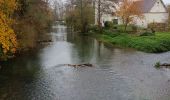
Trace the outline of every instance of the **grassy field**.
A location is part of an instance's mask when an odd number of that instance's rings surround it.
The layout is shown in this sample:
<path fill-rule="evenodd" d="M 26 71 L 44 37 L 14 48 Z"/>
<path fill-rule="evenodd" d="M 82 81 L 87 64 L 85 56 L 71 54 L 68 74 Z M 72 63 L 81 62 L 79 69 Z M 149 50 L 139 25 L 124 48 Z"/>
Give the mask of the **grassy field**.
<path fill-rule="evenodd" d="M 113 44 L 116 45 L 123 47 L 128 47 L 136 49 L 140 51 L 142 51 L 152 53 L 159 53 L 163 52 L 170 51 L 170 32 L 162 33 L 164 32 L 160 32 L 158 33 L 157 33 L 153 36 L 137 36 L 126 34 L 120 34 L 116 35 L 111 33 L 109 34 L 98 34 L 93 36 L 95 36 L 99 39 L 105 42 L 108 42 Z"/>

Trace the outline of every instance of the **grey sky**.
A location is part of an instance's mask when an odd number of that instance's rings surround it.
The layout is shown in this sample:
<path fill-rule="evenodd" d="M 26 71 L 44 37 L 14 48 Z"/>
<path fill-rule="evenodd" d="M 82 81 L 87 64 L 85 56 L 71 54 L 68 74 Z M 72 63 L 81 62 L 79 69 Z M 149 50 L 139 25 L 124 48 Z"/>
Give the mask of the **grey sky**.
<path fill-rule="evenodd" d="M 166 4 L 169 3 L 170 3 L 170 0 L 163 0 Z"/>

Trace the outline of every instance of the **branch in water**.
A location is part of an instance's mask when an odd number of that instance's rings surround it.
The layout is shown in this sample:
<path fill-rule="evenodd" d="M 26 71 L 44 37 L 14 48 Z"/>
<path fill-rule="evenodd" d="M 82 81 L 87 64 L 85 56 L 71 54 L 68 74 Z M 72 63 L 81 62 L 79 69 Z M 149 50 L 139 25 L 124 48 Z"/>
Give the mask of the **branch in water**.
<path fill-rule="evenodd" d="M 66 66 L 77 67 L 93 67 L 93 65 L 88 63 L 86 64 L 65 64 Z"/>

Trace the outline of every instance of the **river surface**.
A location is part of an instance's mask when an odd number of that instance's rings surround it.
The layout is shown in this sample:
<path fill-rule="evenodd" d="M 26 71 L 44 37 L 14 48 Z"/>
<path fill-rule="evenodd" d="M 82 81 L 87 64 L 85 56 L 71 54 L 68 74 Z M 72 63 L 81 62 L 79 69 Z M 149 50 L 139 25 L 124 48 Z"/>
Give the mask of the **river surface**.
<path fill-rule="evenodd" d="M 0 100 L 170 100 L 170 69 L 157 69 L 153 67 L 155 62 L 159 61 L 166 62 L 170 62 L 170 52 L 159 54 L 151 54 L 145 53 L 130 49 L 123 49 L 104 44 L 92 38 L 80 36 L 73 33 L 68 32 L 69 30 L 65 26 L 57 25 L 53 27 L 53 32 L 51 32 L 53 42 L 41 49 L 31 53 L 20 56 L 14 59 L 3 64 L 3 66 L 0 71 Z M 87 67 L 77 68 L 66 66 L 62 66 L 62 64 L 80 64 L 82 63 L 90 63 L 94 64 L 94 67 Z"/>

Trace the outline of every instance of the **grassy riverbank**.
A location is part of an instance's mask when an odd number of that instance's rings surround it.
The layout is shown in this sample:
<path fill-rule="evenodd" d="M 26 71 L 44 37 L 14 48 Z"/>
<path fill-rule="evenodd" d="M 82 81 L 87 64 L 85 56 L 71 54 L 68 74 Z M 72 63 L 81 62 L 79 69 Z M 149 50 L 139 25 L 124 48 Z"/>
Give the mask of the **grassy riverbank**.
<path fill-rule="evenodd" d="M 114 44 L 115 45 L 123 47 L 127 47 L 137 49 L 137 50 L 151 53 L 159 53 L 163 52 L 170 51 L 170 32 L 162 33 L 164 32 L 159 32 L 157 33 L 153 36 L 137 36 L 124 33 L 120 34 L 109 33 L 111 34 L 106 33 L 102 34 L 92 33 L 91 36 L 93 36 L 97 38 L 102 41 Z"/>

